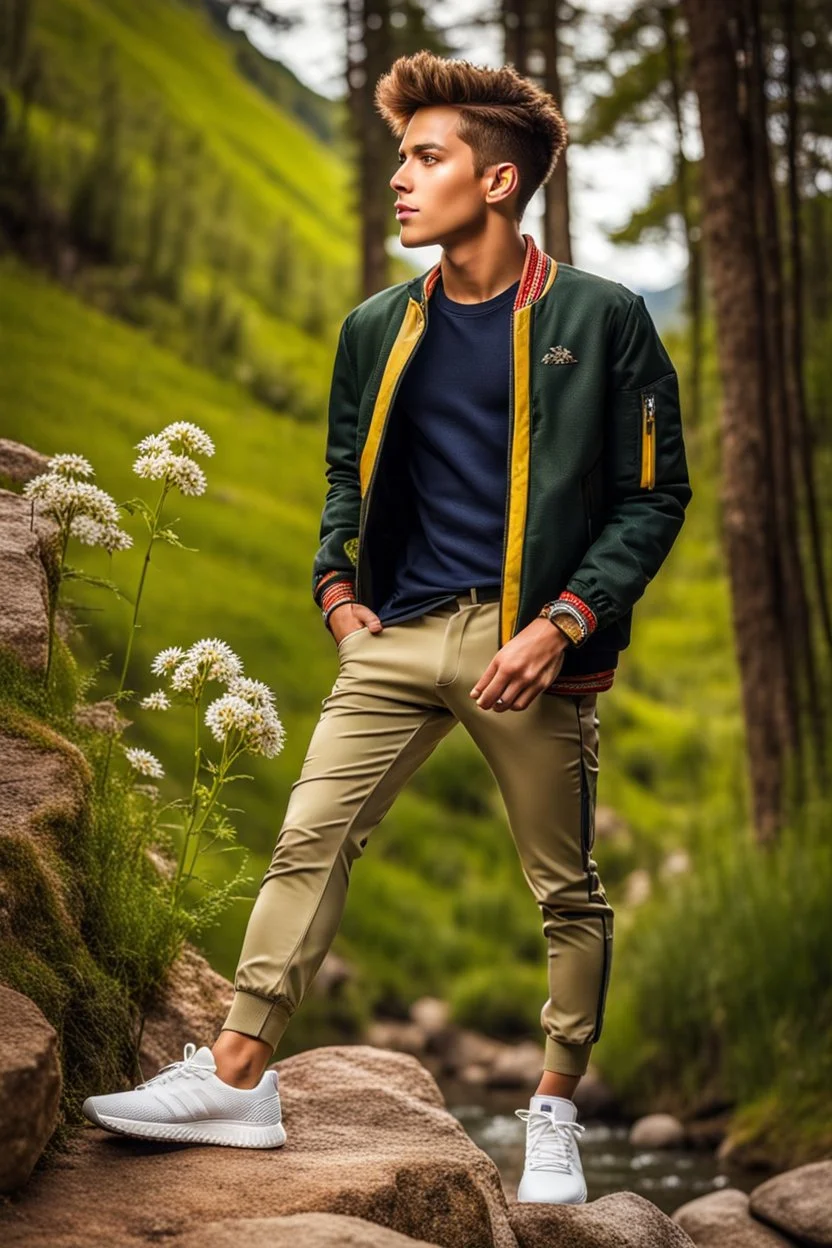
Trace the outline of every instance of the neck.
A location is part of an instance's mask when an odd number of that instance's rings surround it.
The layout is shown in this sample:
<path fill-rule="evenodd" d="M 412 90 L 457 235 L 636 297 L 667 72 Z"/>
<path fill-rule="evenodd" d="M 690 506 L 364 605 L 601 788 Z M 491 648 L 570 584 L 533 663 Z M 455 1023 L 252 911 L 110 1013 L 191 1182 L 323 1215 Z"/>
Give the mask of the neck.
<path fill-rule="evenodd" d="M 444 246 L 440 264 L 443 287 L 449 298 L 459 303 L 479 303 L 496 296 L 520 279 L 526 258 L 526 243 L 516 225 L 499 218 L 494 226 L 478 237 L 461 240 Z"/>

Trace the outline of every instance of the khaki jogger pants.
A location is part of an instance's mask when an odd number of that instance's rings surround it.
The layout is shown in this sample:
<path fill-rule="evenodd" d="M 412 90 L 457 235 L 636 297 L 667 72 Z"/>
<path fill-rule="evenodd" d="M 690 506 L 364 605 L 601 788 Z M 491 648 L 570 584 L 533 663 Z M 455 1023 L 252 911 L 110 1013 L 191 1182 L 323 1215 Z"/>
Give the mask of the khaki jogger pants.
<path fill-rule="evenodd" d="M 600 1035 L 612 957 L 613 915 L 592 857 L 598 765 L 597 695 L 538 695 L 524 711 L 481 709 L 468 694 L 497 652 L 498 601 L 472 602 L 472 591 L 415 619 L 387 625 L 376 635 L 364 627 L 347 634 L 338 645 L 340 671 L 311 737 L 300 776 L 293 785 L 281 831 L 250 916 L 235 977 L 235 996 L 223 1027 L 259 1038 L 276 1047 L 330 947 L 343 914 L 351 868 L 403 786 L 456 724 L 462 723 L 484 756 L 498 784 L 525 878 L 541 911 L 548 948 L 548 997 L 539 1016 L 545 1036 L 544 1069 L 571 1075 L 585 1074 L 592 1044 Z"/>

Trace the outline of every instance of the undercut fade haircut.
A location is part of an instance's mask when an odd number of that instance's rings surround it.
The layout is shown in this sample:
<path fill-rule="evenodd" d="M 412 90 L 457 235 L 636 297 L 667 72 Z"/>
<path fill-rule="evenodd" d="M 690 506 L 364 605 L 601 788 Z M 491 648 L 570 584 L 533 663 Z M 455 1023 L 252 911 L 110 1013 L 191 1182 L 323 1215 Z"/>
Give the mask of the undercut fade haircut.
<path fill-rule="evenodd" d="M 476 178 L 481 177 L 489 165 L 510 161 L 517 166 L 519 183 L 515 212 L 518 221 L 535 191 L 547 182 L 568 140 L 568 128 L 554 98 L 509 64 L 497 69 L 476 65 L 466 60 L 445 58 L 423 49 L 415 54 L 398 57 L 379 79 L 374 92 L 375 106 L 396 137 L 400 139 L 417 108 L 454 105 L 460 111 L 457 135 L 472 148 Z"/>

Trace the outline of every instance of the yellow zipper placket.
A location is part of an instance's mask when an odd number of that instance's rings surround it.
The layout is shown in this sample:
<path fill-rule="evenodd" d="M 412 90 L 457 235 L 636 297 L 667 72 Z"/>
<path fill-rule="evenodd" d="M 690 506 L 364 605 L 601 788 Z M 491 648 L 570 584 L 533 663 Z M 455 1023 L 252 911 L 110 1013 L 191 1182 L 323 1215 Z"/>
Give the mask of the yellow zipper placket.
<path fill-rule="evenodd" d="M 530 429 L 529 392 L 529 361 L 531 304 L 512 311 L 510 346 L 510 382 L 509 445 L 506 507 L 499 614 L 498 647 L 502 647 L 512 635 L 519 608 L 521 567 L 528 498 Z"/>
<path fill-rule="evenodd" d="M 506 509 L 497 643 L 499 649 L 513 636 L 519 612 L 522 566 L 528 510 L 531 438 L 531 325 L 534 306 L 551 288 L 557 273 L 557 263 L 552 259 L 549 273 L 542 289 L 535 300 L 513 310 L 510 343 L 510 383 L 509 448 Z"/>
<path fill-rule="evenodd" d="M 656 406 L 655 395 L 651 392 L 645 392 L 642 396 L 642 452 L 640 488 L 653 489 L 655 485 L 655 426 Z"/>

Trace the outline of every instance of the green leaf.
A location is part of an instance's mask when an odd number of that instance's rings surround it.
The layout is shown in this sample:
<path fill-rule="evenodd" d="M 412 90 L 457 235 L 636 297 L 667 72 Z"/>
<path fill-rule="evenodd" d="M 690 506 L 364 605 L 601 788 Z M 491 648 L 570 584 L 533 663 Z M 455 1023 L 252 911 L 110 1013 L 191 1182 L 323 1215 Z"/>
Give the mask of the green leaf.
<path fill-rule="evenodd" d="M 198 553 L 199 548 L 191 547 L 186 546 L 172 529 L 164 529 L 156 531 L 155 538 L 168 544 L 193 553 Z"/>
<path fill-rule="evenodd" d="M 63 579 L 79 581 L 96 587 L 110 590 L 118 597 L 128 602 L 132 602 L 128 595 L 124 593 L 116 583 L 106 578 L 96 576 L 66 565 L 62 572 Z"/>

